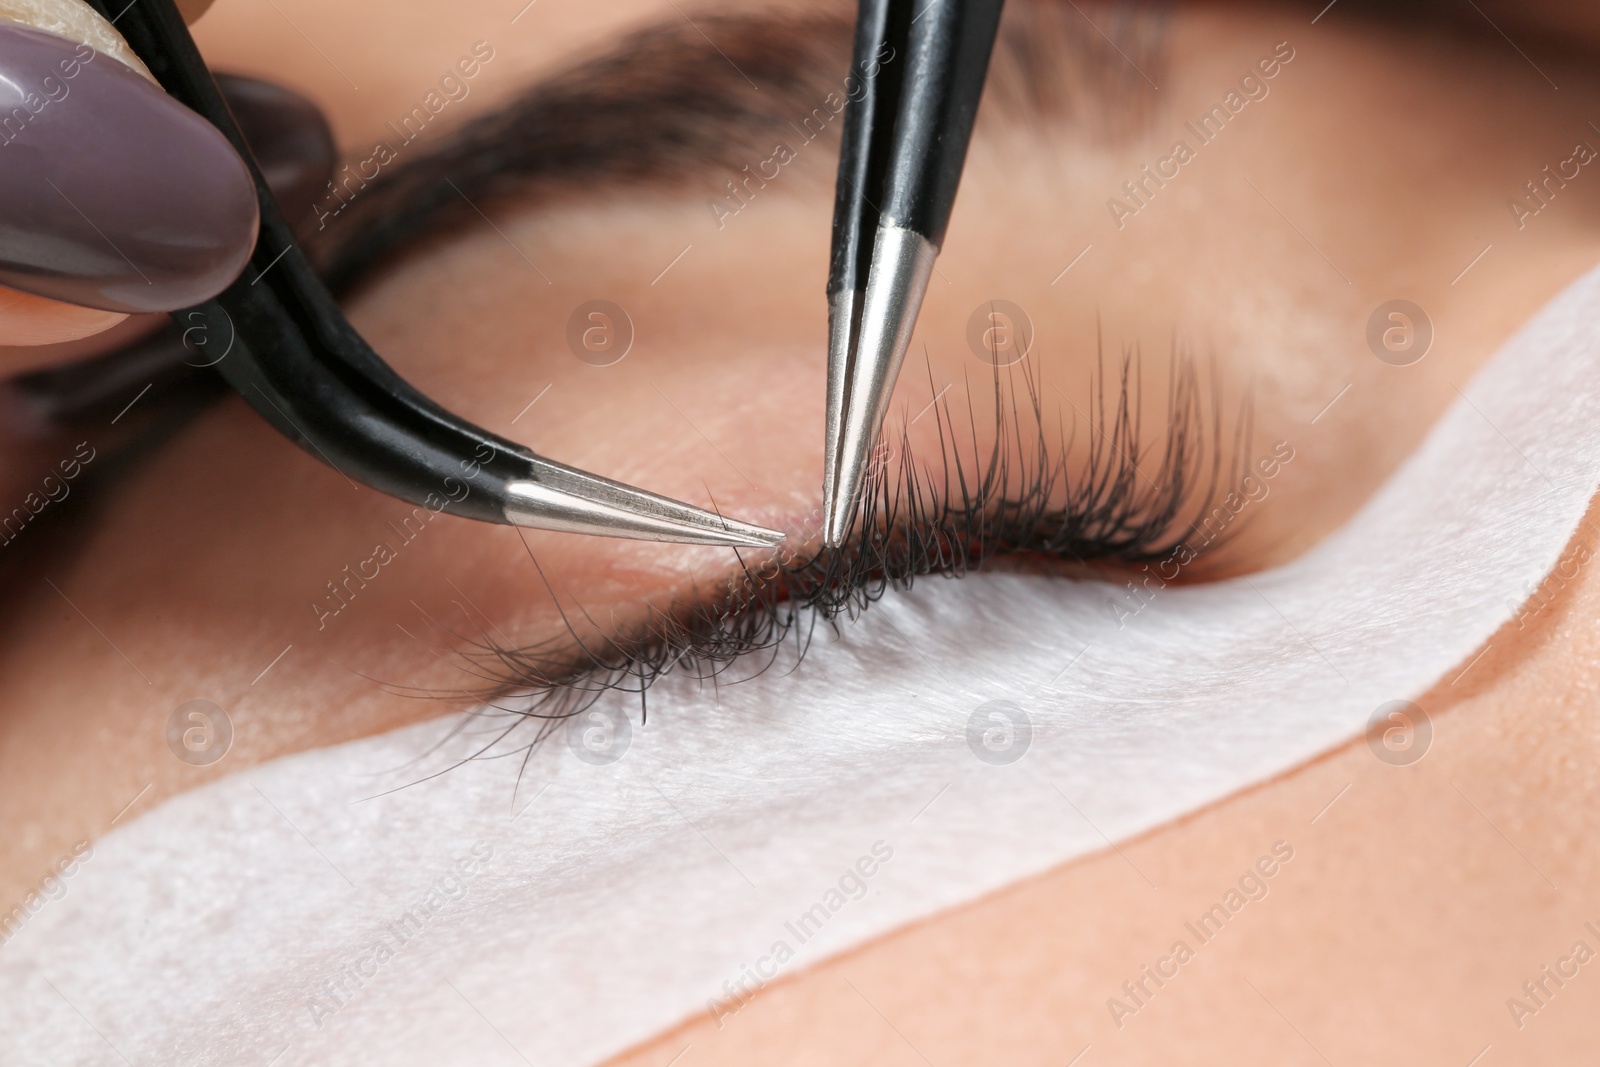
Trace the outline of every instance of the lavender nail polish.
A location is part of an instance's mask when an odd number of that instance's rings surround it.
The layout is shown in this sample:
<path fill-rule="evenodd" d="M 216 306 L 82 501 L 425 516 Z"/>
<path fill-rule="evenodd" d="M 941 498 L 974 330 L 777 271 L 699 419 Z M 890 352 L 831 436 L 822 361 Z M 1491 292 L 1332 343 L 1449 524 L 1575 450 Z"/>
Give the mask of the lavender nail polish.
<path fill-rule="evenodd" d="M 16 24 L 0 24 L 0 285 L 89 307 L 128 312 L 166 311 L 196 304 L 217 294 L 237 277 L 253 249 L 259 214 L 250 173 L 219 131 L 136 73 L 85 45 Z"/>

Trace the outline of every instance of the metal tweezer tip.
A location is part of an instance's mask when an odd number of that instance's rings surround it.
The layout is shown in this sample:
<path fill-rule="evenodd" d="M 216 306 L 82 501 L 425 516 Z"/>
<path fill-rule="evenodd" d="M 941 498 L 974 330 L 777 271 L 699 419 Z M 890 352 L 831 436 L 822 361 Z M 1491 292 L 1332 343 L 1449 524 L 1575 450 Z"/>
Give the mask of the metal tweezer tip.
<path fill-rule="evenodd" d="M 519 526 L 593 535 L 717 546 L 770 547 L 784 540 L 784 533 L 727 518 L 700 508 L 546 460 L 537 459 L 529 477 L 506 483 L 505 520 Z"/>
<path fill-rule="evenodd" d="M 848 339 L 848 327 L 830 330 L 829 381 L 824 482 L 824 543 L 831 547 L 842 544 L 852 524 L 868 466 L 896 382 L 937 253 L 929 241 L 912 230 L 890 226 L 877 230 L 868 282 L 861 302 L 860 324 L 852 353 Z M 848 305 L 841 299 L 839 307 L 849 319 Z"/>

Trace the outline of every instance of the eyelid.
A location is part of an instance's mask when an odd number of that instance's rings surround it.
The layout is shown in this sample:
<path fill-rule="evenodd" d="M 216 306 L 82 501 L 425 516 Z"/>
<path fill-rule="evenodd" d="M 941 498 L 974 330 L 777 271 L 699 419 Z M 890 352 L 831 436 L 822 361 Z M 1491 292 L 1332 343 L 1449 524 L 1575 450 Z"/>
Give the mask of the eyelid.
<path fill-rule="evenodd" d="M 912 452 L 906 433 L 872 470 L 860 520 L 845 546 L 820 548 L 820 510 L 790 525 L 787 546 L 756 558 L 740 555 L 740 570 L 702 598 L 673 604 L 630 630 L 586 639 L 566 616 L 567 632 L 559 639 L 517 648 L 482 637 L 462 653 L 487 685 L 464 695 L 541 721 L 535 743 L 560 719 L 579 713 L 613 690 L 637 691 L 644 705 L 649 686 L 669 672 L 689 670 L 714 683 L 733 665 L 766 655 L 768 665 L 790 638 L 803 654 L 818 624 L 837 627 L 889 593 L 931 576 L 958 577 L 1005 559 L 1041 562 L 1058 570 L 1109 563 L 1134 566 L 1167 558 L 1214 505 L 1223 484 L 1224 426 L 1221 403 L 1207 401 L 1216 383 L 1201 378 L 1191 357 L 1173 356 L 1166 431 L 1155 475 L 1143 473 L 1137 414 L 1140 359 L 1123 357 L 1110 380 L 1101 361 L 1091 383 L 1093 418 L 1070 412 L 1074 435 L 1051 437 L 1045 427 L 1045 396 L 1035 362 L 993 371 L 994 442 L 985 450 L 970 425 L 958 427 L 948 399 L 934 402 L 942 475 L 936 478 Z M 1252 408 L 1242 400 L 1231 435 L 1236 455 L 1247 455 Z M 1116 381 L 1110 419 L 1105 395 Z"/>

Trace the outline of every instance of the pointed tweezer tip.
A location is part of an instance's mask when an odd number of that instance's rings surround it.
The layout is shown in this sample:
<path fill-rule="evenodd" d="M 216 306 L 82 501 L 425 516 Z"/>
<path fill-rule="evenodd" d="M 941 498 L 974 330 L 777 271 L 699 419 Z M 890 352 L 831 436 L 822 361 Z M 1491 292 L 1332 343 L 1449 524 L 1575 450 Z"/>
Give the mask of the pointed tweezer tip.
<path fill-rule="evenodd" d="M 829 426 L 831 453 L 824 486 L 824 544 L 836 548 L 844 543 L 855 520 L 859 500 L 867 484 L 869 470 L 894 383 L 899 354 L 893 347 L 893 335 L 902 332 L 902 319 L 890 317 L 882 329 L 888 339 L 859 345 L 851 363 L 851 393 L 834 423 Z"/>
<path fill-rule="evenodd" d="M 845 542 L 866 484 L 873 453 L 938 251 L 928 239 L 908 227 L 885 225 L 877 229 L 867 285 L 860 298 L 859 324 L 852 330 L 845 318 L 854 307 L 843 293 L 832 312 L 829 345 L 829 394 L 824 486 L 824 541 L 831 547 Z"/>
<path fill-rule="evenodd" d="M 721 536 L 719 540 L 707 540 L 702 543 L 717 544 L 729 547 L 772 547 L 784 541 L 786 537 L 784 533 L 755 525 L 724 520 L 727 529 L 704 531 L 714 538 Z"/>
<path fill-rule="evenodd" d="M 771 547 L 786 539 L 782 532 L 735 520 L 687 504 L 542 461 L 546 481 L 522 480 L 507 483 L 506 520 L 513 525 L 600 536 L 724 547 Z"/>
<path fill-rule="evenodd" d="M 823 517 L 823 541 L 826 548 L 837 548 L 843 544 L 849 531 L 849 521 L 850 509 L 843 507 L 836 496 L 824 500 Z"/>

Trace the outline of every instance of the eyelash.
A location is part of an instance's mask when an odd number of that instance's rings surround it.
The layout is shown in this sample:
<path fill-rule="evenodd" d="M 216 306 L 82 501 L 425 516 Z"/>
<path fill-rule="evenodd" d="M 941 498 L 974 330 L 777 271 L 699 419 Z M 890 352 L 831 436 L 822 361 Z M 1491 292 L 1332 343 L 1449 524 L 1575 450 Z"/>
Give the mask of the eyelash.
<path fill-rule="evenodd" d="M 1107 385 L 1103 354 L 1091 379 L 1092 417 L 1073 410 L 1070 432 L 1046 433 L 1040 375 L 1031 370 L 994 370 L 995 444 L 981 449 L 968 388 L 967 434 L 959 438 L 948 401 L 933 403 L 945 474 L 937 478 L 915 461 L 902 430 L 893 473 L 888 462 L 874 465 L 852 539 L 837 549 L 811 549 L 809 556 L 740 561 L 741 569 L 714 597 L 670 606 L 628 632 L 585 642 L 569 618 L 567 638 L 524 647 L 497 643 L 484 632 L 463 642 L 457 653 L 482 686 L 427 694 L 442 699 L 472 701 L 479 717 L 508 716 L 476 754 L 508 755 L 500 743 L 529 722 L 537 727 L 518 752 L 528 753 L 561 724 L 613 691 L 638 692 L 644 720 L 649 686 L 669 672 L 687 670 L 716 685 L 734 663 L 767 654 L 755 673 L 769 669 L 791 638 L 798 663 L 820 623 L 837 629 L 841 617 L 854 617 L 891 591 L 909 589 L 919 577 L 960 577 L 1001 556 L 1032 563 L 1088 569 L 1106 564 L 1130 567 L 1160 559 L 1180 545 L 1238 471 L 1223 469 L 1223 455 L 1247 456 L 1253 420 L 1248 396 L 1239 404 L 1230 448 L 1224 449 L 1223 414 L 1213 375 L 1204 382 L 1191 355 L 1173 351 L 1160 467 L 1152 478 L 1140 469 L 1142 392 L 1139 355 L 1125 351 L 1117 364 L 1115 411 L 1105 420 Z M 1206 545 L 1208 554 L 1236 531 Z M 1074 451 L 1081 430 L 1085 445 Z"/>

